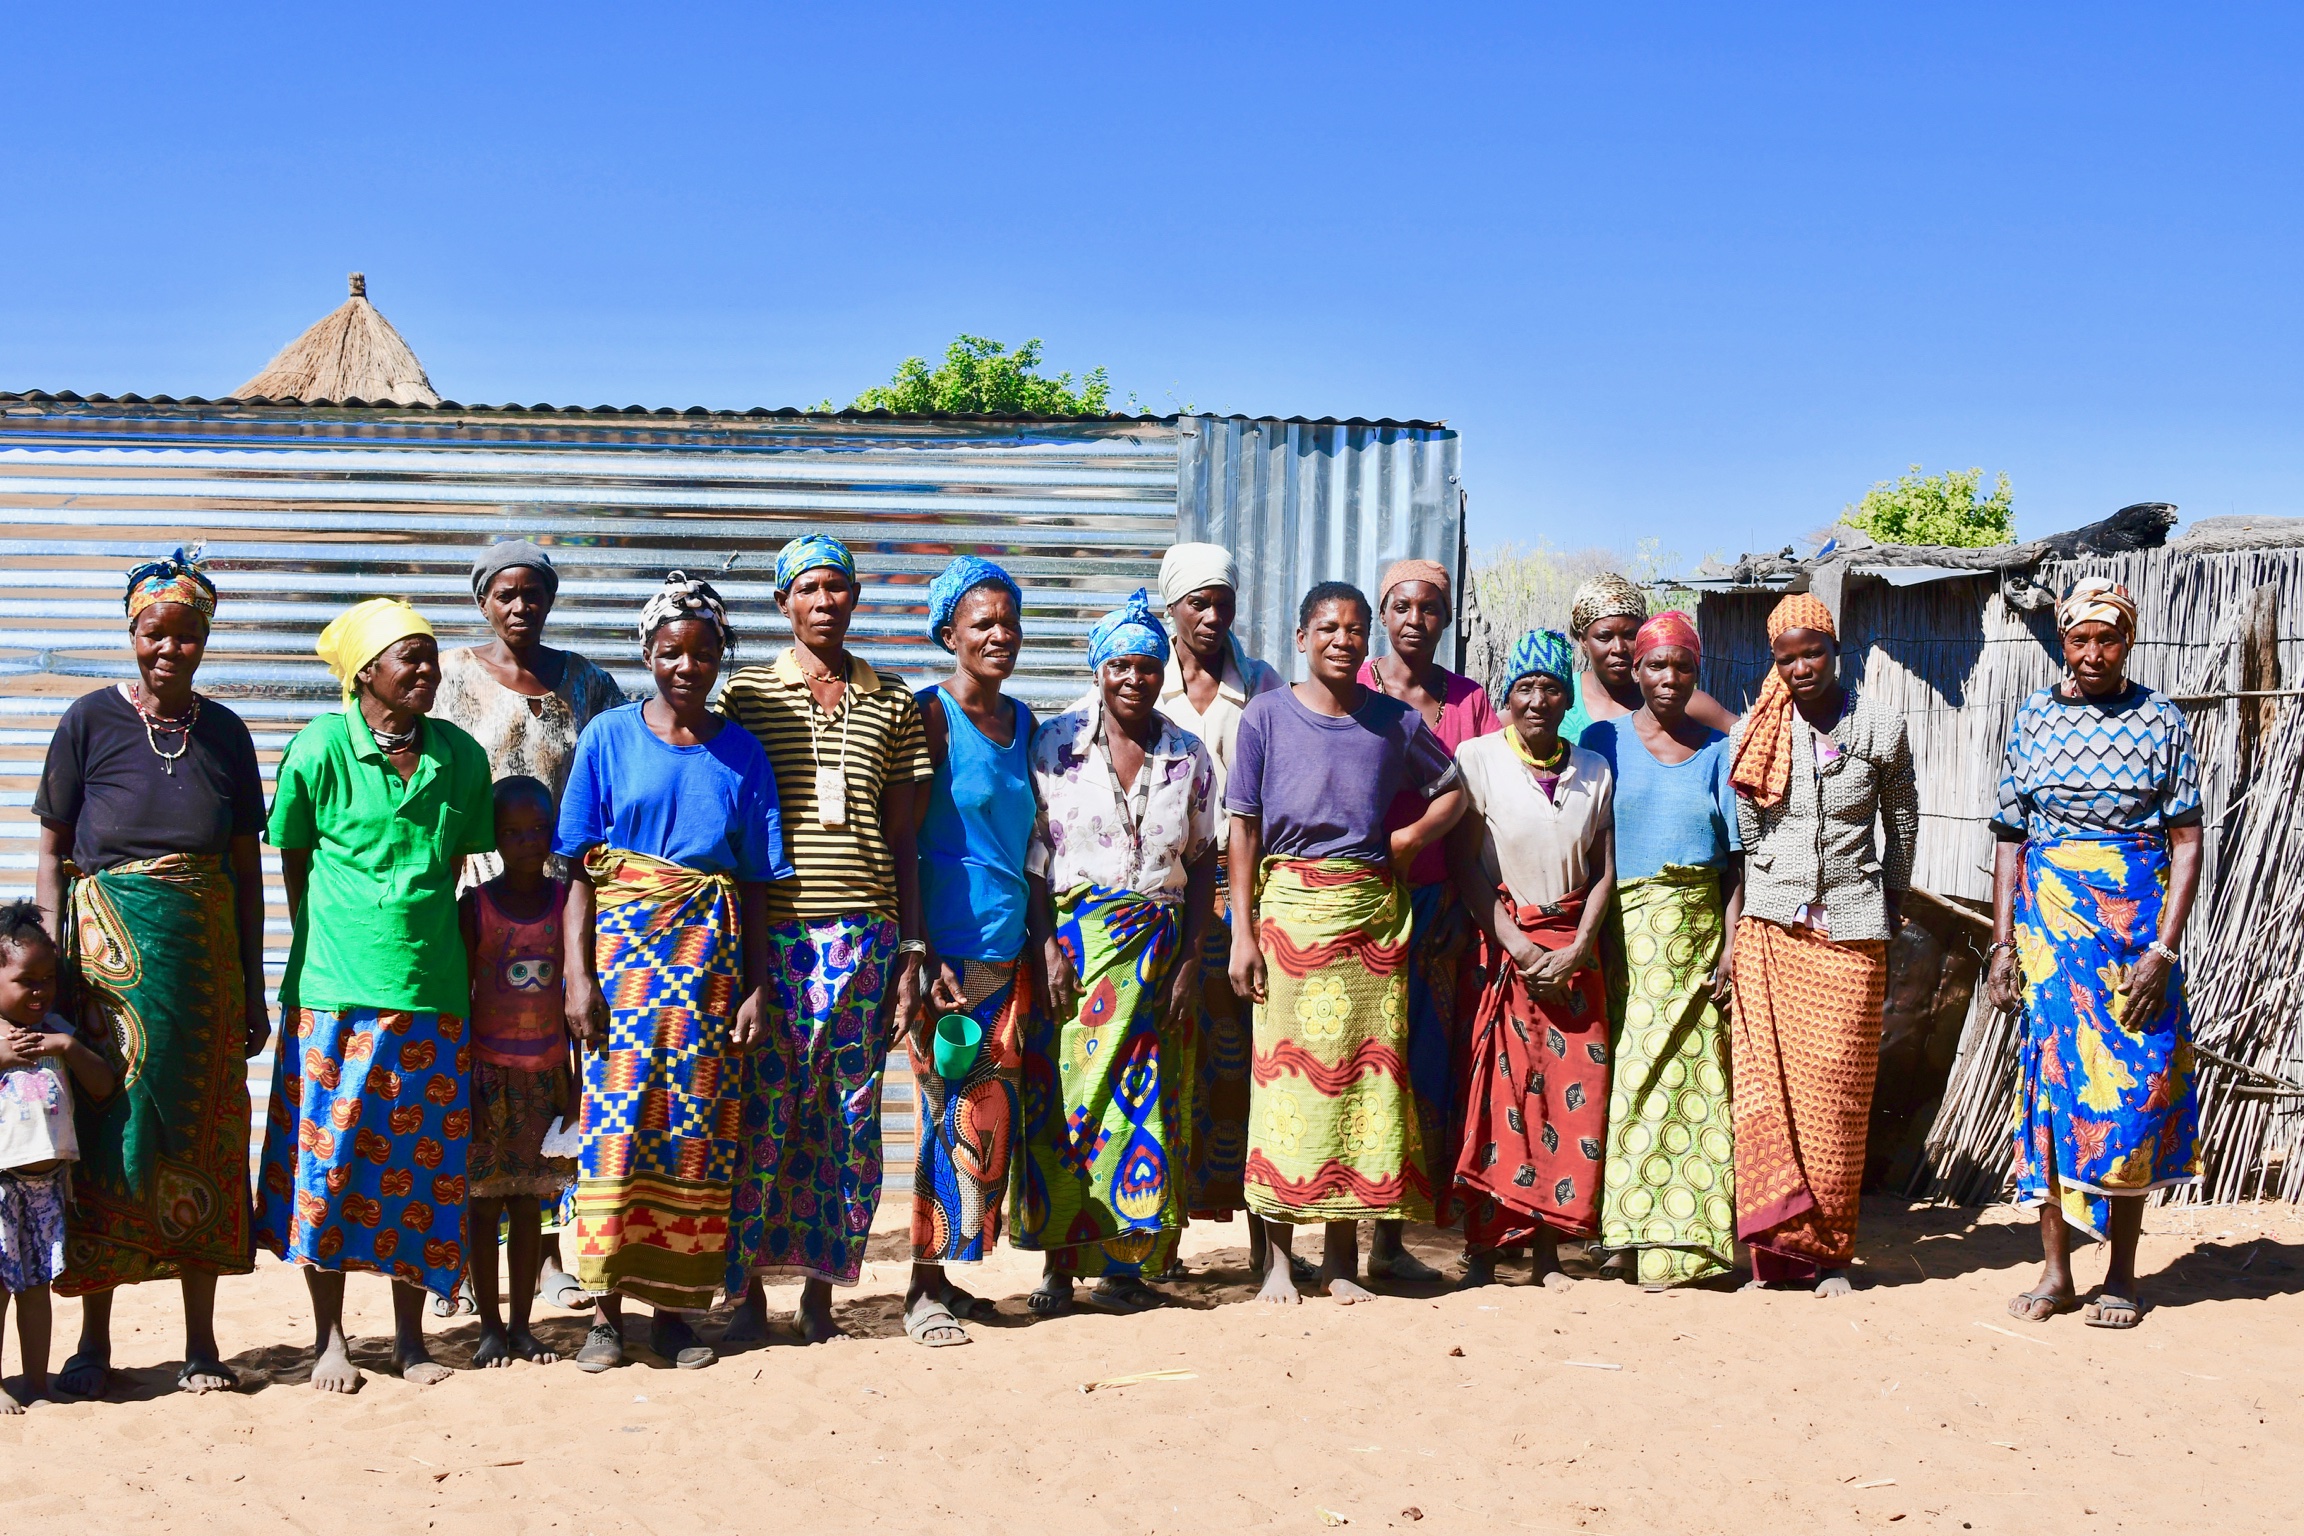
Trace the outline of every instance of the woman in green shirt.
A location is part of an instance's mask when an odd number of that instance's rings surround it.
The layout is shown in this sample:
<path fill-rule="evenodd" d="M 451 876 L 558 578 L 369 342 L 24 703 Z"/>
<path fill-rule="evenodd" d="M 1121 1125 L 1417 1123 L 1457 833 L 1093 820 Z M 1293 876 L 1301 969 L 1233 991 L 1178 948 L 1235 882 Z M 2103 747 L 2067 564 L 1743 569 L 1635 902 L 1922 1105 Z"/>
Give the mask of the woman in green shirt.
<path fill-rule="evenodd" d="M 463 1267 L 469 1058 L 464 1016 L 469 984 L 455 894 L 462 858 L 494 849 L 489 763 L 476 741 L 452 724 L 426 718 L 440 685 L 439 649 L 428 624 L 400 599 L 358 603 L 325 629 L 316 648 L 342 685 L 344 710 L 320 715 L 293 739 L 279 764 L 267 838 L 279 851 L 295 930 L 280 990 L 283 1015 L 259 1181 L 257 1243 L 304 1267 L 316 1322 L 315 1390 L 353 1392 L 363 1379 L 349 1360 L 341 1321 L 344 1271 L 365 1270 L 392 1277 L 396 1326 L 395 1370 L 407 1381 L 429 1386 L 450 1374 L 428 1356 L 421 1327 L 424 1292 L 453 1296 Z"/>

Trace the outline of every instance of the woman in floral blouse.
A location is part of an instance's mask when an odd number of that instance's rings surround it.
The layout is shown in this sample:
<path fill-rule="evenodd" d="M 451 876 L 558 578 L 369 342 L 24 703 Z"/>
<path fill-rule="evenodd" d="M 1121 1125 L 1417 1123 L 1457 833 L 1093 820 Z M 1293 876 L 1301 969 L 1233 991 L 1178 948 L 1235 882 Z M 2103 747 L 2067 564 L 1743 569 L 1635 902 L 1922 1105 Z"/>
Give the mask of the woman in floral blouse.
<path fill-rule="evenodd" d="M 1101 1277 L 1091 1299 L 1112 1310 L 1139 1311 L 1159 1303 L 1143 1277 L 1163 1273 L 1173 1258 L 1187 1200 L 1181 1158 L 1194 1067 L 1188 1059 L 1198 974 L 1183 958 L 1198 955 L 1215 876 L 1215 768 L 1202 743 L 1156 710 L 1170 643 L 1145 591 L 1090 632 L 1090 659 L 1099 685 L 1096 698 L 1037 727 L 1030 765 L 1041 808 L 1026 863 L 1034 893 L 1031 914 L 1047 970 L 1051 1006 L 1028 1024 L 1024 1055 L 1024 1153 L 1011 1224 L 1017 1247 L 1046 1252 L 1045 1281 L 1029 1300 L 1033 1311 L 1049 1315 L 1070 1306 L 1074 1276 Z"/>

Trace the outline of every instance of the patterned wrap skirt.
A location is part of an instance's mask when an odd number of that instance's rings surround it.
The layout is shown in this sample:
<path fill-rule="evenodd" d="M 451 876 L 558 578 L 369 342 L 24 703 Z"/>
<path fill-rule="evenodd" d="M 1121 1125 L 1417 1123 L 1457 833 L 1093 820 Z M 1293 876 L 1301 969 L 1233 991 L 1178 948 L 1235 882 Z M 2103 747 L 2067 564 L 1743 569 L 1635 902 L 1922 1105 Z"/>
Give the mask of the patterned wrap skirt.
<path fill-rule="evenodd" d="M 1192 1218 L 1225 1222 L 1246 1203 L 1243 1182 L 1249 1110 L 1250 1013 L 1233 991 L 1229 973 L 1231 941 L 1230 892 L 1220 861 L 1210 920 L 1205 924 L 1199 958 L 1198 1005 L 1191 1044 L 1194 1080 L 1187 1129 L 1187 1201 Z"/>
<path fill-rule="evenodd" d="M 1254 1014 L 1251 1127 L 1245 1170 L 1248 1208 L 1267 1219 L 1299 1224 L 1391 1218 L 1430 1220 L 1433 1205 L 1427 1151 L 1407 1065 L 1410 901 L 1387 867 L 1345 859 L 1269 859 L 1261 872 L 1258 943 L 1267 968 L 1267 1000 Z"/>
<path fill-rule="evenodd" d="M 1019 1249 L 1048 1252 L 1057 1272 L 1082 1277 L 1159 1275 L 1172 1262 L 1186 1211 L 1177 1155 L 1189 1114 L 1189 1064 L 1181 1042 L 1162 1024 L 1163 1005 L 1182 955 L 1181 908 L 1134 892 L 1082 885 L 1056 897 L 1057 936 L 1079 978 L 1079 1000 L 1072 1018 L 1059 1020 L 1038 1009 L 1026 1029 L 1024 1056 L 1024 1149 L 1015 1197 L 1014 1242 Z"/>
<path fill-rule="evenodd" d="M 770 926 L 769 1039 L 744 1058 L 745 1090 L 728 1280 L 730 1295 L 740 1294 L 752 1274 L 799 1276 L 845 1286 L 857 1284 L 883 1178 L 880 1103 L 889 1033 L 880 1015 L 900 934 L 895 921 L 872 912 L 794 920 Z"/>
<path fill-rule="evenodd" d="M 1465 1051 L 1459 1148 L 1442 1220 L 1462 1223 L 1468 1248 L 1495 1249 L 1527 1241 L 1546 1228 L 1555 1236 L 1586 1238 L 1597 1235 L 1610 1074 L 1609 1028 L 1603 972 L 1597 963 L 1572 973 L 1563 999 L 1535 997 L 1507 952 L 1483 933 L 1474 951 L 1477 1000 Z M 1545 907 L 1522 907 L 1499 891 L 1504 909 L 1528 940 L 1547 951 L 1572 947 L 1585 903 L 1579 894 Z"/>
<path fill-rule="evenodd" d="M 595 892 L 596 976 L 609 1012 L 606 1040 L 587 1046 L 573 1227 L 574 1273 L 586 1290 L 620 1293 L 665 1308 L 698 1312 L 709 1307 L 726 1274 L 737 1131 L 743 1108 L 729 1037 L 739 996 L 741 960 L 735 889 L 731 878 L 635 853 L 595 847 L 585 861 Z"/>
<path fill-rule="evenodd" d="M 480 1060 L 474 1063 L 472 1078 L 474 1129 L 469 1155 L 469 1192 L 473 1198 L 490 1199 L 524 1196 L 538 1198 L 543 1214 L 556 1215 L 564 1193 L 576 1179 L 576 1160 L 544 1156 L 540 1149 L 554 1121 L 562 1117 L 573 1097 L 572 1074 L 564 1059 L 543 1070 L 532 1070 Z"/>
<path fill-rule="evenodd" d="M 963 1011 L 981 1027 L 983 1044 L 965 1076 L 950 1081 L 937 1074 L 933 1060 L 912 1060 L 917 1109 L 911 1235 L 913 1261 L 938 1265 L 981 1263 L 998 1243 L 1014 1154 L 1020 1138 L 1020 1089 L 1024 1027 L 1032 1002 L 1031 968 L 1017 960 L 1000 964 L 970 959 L 961 963 Z"/>
<path fill-rule="evenodd" d="M 65 1163 L 42 1171 L 0 1170 L 0 1291 L 11 1296 L 52 1284 L 63 1272 L 66 1258 L 67 1203 L 73 1191 L 72 1165 Z"/>
<path fill-rule="evenodd" d="M 2027 841 L 2014 919 L 2025 1006 L 2014 1139 L 2017 1204 L 2029 1209 L 2047 1204 L 2053 1176 L 2064 1221 L 2101 1241 L 2108 1231 L 2109 1196 L 2133 1196 L 2200 1178 L 2195 1062 L 2181 968 L 2169 979 L 2160 1010 L 2150 1018 L 2129 1018 L 2127 977 L 2158 936 L 2171 865 L 2163 833 L 2101 838 L 2065 837 Z"/>
<path fill-rule="evenodd" d="M 470 1049 L 465 1021 L 456 1015 L 359 1007 L 340 1010 L 290 1009 L 281 1023 L 262 1159 L 255 1241 L 287 1261 L 328 1271 L 370 1271 L 452 1298 L 465 1266 Z"/>
<path fill-rule="evenodd" d="M 1724 1274 L 1733 1268 L 1736 1211 L 1729 1038 L 1710 986 L 1724 943 L 1725 906 L 1718 873 L 1710 868 L 1668 866 L 1658 875 L 1620 883 L 1611 920 L 1612 950 L 1623 959 L 1608 975 L 1613 1063 L 1600 1220 L 1600 1247 L 1634 1251 L 1640 1282 L 1674 1285 Z"/>
<path fill-rule="evenodd" d="M 1408 888 L 1411 918 L 1407 997 L 1409 1027 L 1407 1055 L 1409 1076 L 1429 1167 L 1437 1172 L 1435 1202 L 1444 1197 L 1448 1171 L 1455 1167 L 1464 1127 L 1463 1079 L 1455 1070 L 1465 1048 L 1467 1021 L 1463 1007 L 1477 994 L 1465 984 L 1475 945 L 1475 929 L 1450 880 Z"/>
<path fill-rule="evenodd" d="M 1839 943 L 1804 926 L 1785 926 L 1747 915 L 1736 928 L 1732 1042 L 1734 1155 L 1739 1238 L 1752 1248 L 1756 1279 L 1799 1279 L 1852 1262 L 1887 979 L 1887 945 L 1881 939 Z"/>
<path fill-rule="evenodd" d="M 247 1163 L 251 1109 L 247 1086 L 245 993 L 232 877 L 221 857 L 175 854 L 70 879 L 65 900 L 65 944 L 81 981 L 84 1034 L 107 1043 L 118 1083 L 109 1097 L 81 1097 L 75 1117 L 82 1158 L 76 1169 L 61 1294 L 78 1295 L 186 1273 L 239 1274 L 251 1271 L 254 1249 Z"/>

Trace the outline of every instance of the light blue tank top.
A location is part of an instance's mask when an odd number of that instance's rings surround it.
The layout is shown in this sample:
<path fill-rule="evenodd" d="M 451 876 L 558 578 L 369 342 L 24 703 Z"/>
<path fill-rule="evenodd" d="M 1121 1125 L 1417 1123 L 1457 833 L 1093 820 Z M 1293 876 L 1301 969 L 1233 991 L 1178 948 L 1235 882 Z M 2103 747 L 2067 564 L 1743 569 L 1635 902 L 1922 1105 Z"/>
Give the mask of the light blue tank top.
<path fill-rule="evenodd" d="M 937 686 L 947 727 L 945 759 L 931 783 L 929 807 L 919 838 L 922 890 L 929 940 L 939 958 L 1010 962 L 1022 954 L 1026 931 L 1025 855 L 1037 808 L 1027 757 L 1035 719 L 1022 701 L 1013 701 L 1016 731 L 1008 748 L 999 747 L 974 725 L 958 702 Z"/>
<path fill-rule="evenodd" d="M 1618 878 L 1626 881 L 1656 876 L 1668 865 L 1721 867 L 1741 846 L 1734 791 L 1729 779 L 1728 736 L 1710 730 L 1704 745 L 1683 764 L 1664 764 L 1641 741 L 1631 715 L 1591 724 L 1583 731 L 1579 744 L 1607 760 L 1614 774 L 1613 798 Z"/>

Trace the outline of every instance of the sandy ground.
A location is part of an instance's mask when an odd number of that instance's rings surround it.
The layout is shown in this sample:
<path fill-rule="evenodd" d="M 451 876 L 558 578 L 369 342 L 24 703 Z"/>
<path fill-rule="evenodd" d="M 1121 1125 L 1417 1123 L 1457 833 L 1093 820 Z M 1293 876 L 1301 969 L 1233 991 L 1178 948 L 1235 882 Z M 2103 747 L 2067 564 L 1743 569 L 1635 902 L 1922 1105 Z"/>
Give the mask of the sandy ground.
<path fill-rule="evenodd" d="M 0 1424 L 0 1530 L 744 1532 L 795 1528 L 1102 1532 L 1399 1528 L 1568 1532 L 2295 1530 L 2304 1487 L 2304 1223 L 2287 1207 L 2152 1212 L 2143 1253 L 2154 1310 L 2134 1333 L 2012 1322 L 2002 1304 L 2031 1278 L 2036 1238 L 2013 1214 L 1916 1210 L 1878 1201 L 1867 1206 L 1861 1292 L 1838 1302 L 1798 1294 L 1654 1293 L 1596 1280 L 1550 1294 L 1512 1270 L 1497 1288 L 1275 1310 L 1248 1303 L 1241 1227 L 1195 1226 L 1171 1307 L 1143 1317 L 1028 1318 L 1031 1257 L 1004 1251 L 973 1282 L 1001 1306 L 970 1347 L 927 1351 L 900 1336 L 903 1239 L 886 1211 L 865 1281 L 838 1308 L 855 1338 L 812 1349 L 781 1342 L 691 1373 L 665 1369 L 636 1345 L 628 1368 L 590 1377 L 567 1363 L 464 1374 L 428 1390 L 375 1374 L 354 1399 L 305 1391 L 308 1327 L 297 1277 L 273 1261 L 222 1289 L 220 1332 L 234 1366 L 269 1383 L 240 1395 L 193 1399 L 170 1391 L 179 1346 L 173 1287 L 125 1292 L 118 1311 L 123 1375 L 109 1402 L 48 1404 Z M 356 1277 L 350 1296 L 357 1355 L 372 1372 L 387 1358 L 388 1288 Z M 475 1328 L 434 1322 L 444 1360 L 464 1364 Z M 1082 1383 L 1157 1369 L 1191 1375 L 1083 1393 Z M 554 1312 L 539 1331 L 572 1353 L 583 1324 Z M 57 1361 L 69 1350 L 77 1305 L 59 1302 Z M 1418 1243 L 1429 1259 L 1448 1258 L 1446 1239 Z"/>

